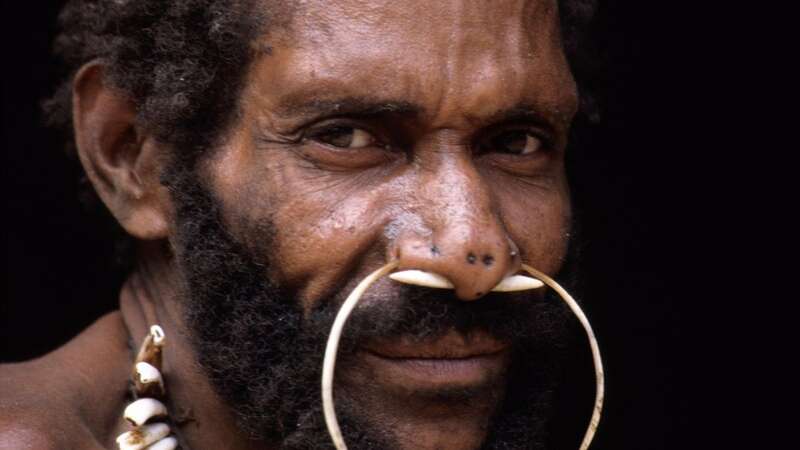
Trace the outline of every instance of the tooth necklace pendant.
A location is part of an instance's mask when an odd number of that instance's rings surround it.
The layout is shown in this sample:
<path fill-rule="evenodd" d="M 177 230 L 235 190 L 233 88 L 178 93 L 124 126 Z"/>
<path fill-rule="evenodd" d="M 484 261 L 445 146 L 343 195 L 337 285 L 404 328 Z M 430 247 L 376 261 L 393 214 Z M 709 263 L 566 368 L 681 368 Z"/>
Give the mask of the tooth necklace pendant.
<path fill-rule="evenodd" d="M 157 325 L 153 325 L 142 343 L 133 366 L 131 376 L 134 401 L 125 408 L 124 415 L 125 420 L 132 425 L 133 429 L 118 436 L 116 440 L 119 450 L 175 450 L 178 446 L 178 442 L 175 436 L 171 435 L 171 430 L 168 424 L 163 421 L 169 418 L 166 406 L 161 402 L 165 399 L 166 391 L 162 374 L 162 349 L 165 343 L 165 335 L 163 329 Z"/>

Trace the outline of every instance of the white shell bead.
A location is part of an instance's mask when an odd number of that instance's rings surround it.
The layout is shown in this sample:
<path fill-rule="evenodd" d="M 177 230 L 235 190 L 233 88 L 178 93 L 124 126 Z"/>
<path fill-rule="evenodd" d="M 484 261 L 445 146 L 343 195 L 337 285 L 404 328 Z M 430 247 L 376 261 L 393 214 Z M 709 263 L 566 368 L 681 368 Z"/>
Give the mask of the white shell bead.
<path fill-rule="evenodd" d="M 152 337 L 153 344 L 157 346 L 163 346 L 165 343 L 165 334 L 162 328 L 158 325 L 153 325 L 150 329 L 150 334 Z"/>
<path fill-rule="evenodd" d="M 142 384 L 148 384 L 157 383 L 163 387 L 163 380 L 162 376 L 160 372 L 157 368 L 150 364 L 146 362 L 138 362 L 135 367 L 139 379 Z"/>
<path fill-rule="evenodd" d="M 155 423 L 153 424 L 145 425 L 134 430 L 124 433 L 117 438 L 117 443 L 120 450 L 142 450 L 162 439 L 168 436 L 170 432 L 169 426 L 164 423 Z"/>
<path fill-rule="evenodd" d="M 172 436 L 169 436 L 153 444 L 144 450 L 175 450 L 178 446 L 178 442 L 176 438 Z"/>
<path fill-rule="evenodd" d="M 148 398 L 142 398 L 128 405 L 124 412 L 124 417 L 135 426 L 140 426 L 145 424 L 151 419 L 155 417 L 162 417 L 167 416 L 167 410 L 164 404 L 156 399 Z"/>

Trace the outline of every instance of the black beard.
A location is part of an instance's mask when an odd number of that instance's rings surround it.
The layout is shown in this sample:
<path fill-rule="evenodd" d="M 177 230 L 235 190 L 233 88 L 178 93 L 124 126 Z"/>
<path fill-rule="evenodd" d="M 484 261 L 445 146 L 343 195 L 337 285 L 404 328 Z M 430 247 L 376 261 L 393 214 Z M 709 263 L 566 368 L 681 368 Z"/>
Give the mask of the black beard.
<path fill-rule="evenodd" d="M 332 447 L 322 416 L 319 384 L 324 347 L 337 310 L 352 286 L 345 286 L 304 317 L 295 296 L 268 279 L 268 253 L 276 233 L 270 220 L 245 229 L 256 229 L 258 240 L 236 239 L 223 224 L 222 207 L 191 171 L 175 171 L 169 184 L 176 204 L 178 229 L 175 256 L 186 283 L 184 309 L 196 357 L 217 392 L 237 416 L 238 425 L 253 438 L 286 449 L 315 449 Z M 557 297 L 548 294 L 541 298 L 490 294 L 475 302 L 460 302 L 452 293 L 438 294 L 432 302 L 430 290 L 395 286 L 388 295 L 365 297 L 348 322 L 339 351 L 341 368 L 358 342 L 368 338 L 403 335 L 416 337 L 437 336 L 454 327 L 466 335 L 479 329 L 512 341 L 512 363 L 508 373 L 507 395 L 496 408 L 483 449 L 545 449 L 545 426 L 551 409 L 550 402 L 560 371 L 560 362 L 569 342 L 568 312 Z M 398 447 L 390 430 L 381 430 L 347 393 L 337 393 L 337 412 L 349 449 L 390 449 Z M 239 242 L 262 242 L 258 249 L 249 248 Z"/>

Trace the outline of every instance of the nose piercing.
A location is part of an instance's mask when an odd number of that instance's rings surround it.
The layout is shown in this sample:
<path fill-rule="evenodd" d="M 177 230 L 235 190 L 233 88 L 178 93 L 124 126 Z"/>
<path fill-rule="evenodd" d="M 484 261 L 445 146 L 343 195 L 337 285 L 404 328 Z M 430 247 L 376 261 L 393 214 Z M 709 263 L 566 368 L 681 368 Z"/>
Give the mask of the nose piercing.
<path fill-rule="evenodd" d="M 454 285 L 446 278 L 438 274 L 419 270 L 405 270 L 407 271 L 396 272 L 389 275 L 392 280 L 406 284 L 439 289 L 453 289 Z M 506 278 L 490 290 L 493 292 L 514 292 L 535 289 L 543 287 L 544 283 L 537 279 L 520 275 L 514 275 Z"/>
<path fill-rule="evenodd" d="M 340 339 L 345 323 L 360 299 L 368 288 L 381 278 L 388 275 L 391 279 L 403 283 L 442 289 L 452 289 L 454 284 L 440 275 L 418 270 L 409 270 L 391 273 L 398 265 L 399 261 L 392 261 L 365 277 L 350 294 L 342 305 L 336 317 L 329 336 L 324 357 L 321 383 L 323 410 L 326 425 L 336 450 L 347 450 L 336 415 L 333 397 L 333 383 L 336 357 Z M 522 264 L 521 268 L 535 278 L 516 275 L 505 279 L 491 290 L 497 292 L 507 292 L 533 289 L 547 285 L 557 293 L 577 317 L 585 330 L 591 347 L 596 379 L 596 393 L 593 413 L 579 449 L 586 450 L 592 442 L 601 417 L 604 398 L 604 373 L 598 343 L 586 316 L 572 296 L 554 280 L 543 273 L 526 264 Z"/>

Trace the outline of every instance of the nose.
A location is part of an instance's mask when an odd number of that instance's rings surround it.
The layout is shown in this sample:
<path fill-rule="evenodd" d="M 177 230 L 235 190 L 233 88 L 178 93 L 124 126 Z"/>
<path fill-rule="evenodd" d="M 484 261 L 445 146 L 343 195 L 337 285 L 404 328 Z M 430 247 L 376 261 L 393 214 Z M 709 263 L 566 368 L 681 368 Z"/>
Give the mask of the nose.
<path fill-rule="evenodd" d="M 413 211 L 421 225 L 402 230 L 394 242 L 392 254 L 399 262 L 398 270 L 418 269 L 442 275 L 454 285 L 456 296 L 465 301 L 476 300 L 487 293 L 506 277 L 519 271 L 521 262 L 518 248 L 508 235 L 492 199 L 490 188 L 477 170 L 468 156 L 449 155 L 432 170 L 420 171 L 411 198 L 415 199 Z"/>

